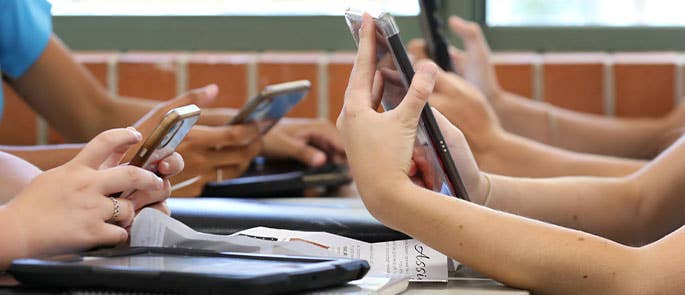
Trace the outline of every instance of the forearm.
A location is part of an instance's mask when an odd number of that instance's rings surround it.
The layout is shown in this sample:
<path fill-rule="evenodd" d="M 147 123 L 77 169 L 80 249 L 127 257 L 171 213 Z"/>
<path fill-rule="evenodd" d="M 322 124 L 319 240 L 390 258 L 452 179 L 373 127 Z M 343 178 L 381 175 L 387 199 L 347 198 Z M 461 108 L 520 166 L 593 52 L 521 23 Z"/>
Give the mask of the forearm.
<path fill-rule="evenodd" d="M 384 210 L 388 214 L 376 215 L 381 221 L 424 242 L 428 245 L 488 276 L 509 285 L 542 294 L 625 294 L 619 281 L 625 282 L 637 272 L 634 264 L 635 250 L 595 236 L 519 217 L 485 208 L 415 187 L 409 188 L 398 186 L 402 190 L 388 190 L 383 194 L 384 206 L 393 208 Z M 371 212 L 383 212 L 371 207 Z"/>
<path fill-rule="evenodd" d="M 41 173 L 41 170 L 27 162 L 12 155 L 0 152 L 0 173 L 0 204 L 6 203 L 19 193 L 22 189 L 28 185 L 34 177 Z"/>
<path fill-rule="evenodd" d="M 490 175 L 491 190 L 487 200 L 478 200 L 479 203 L 485 203 L 489 207 L 592 233 L 631 245 L 642 245 L 659 239 L 678 228 L 685 222 L 682 210 L 685 205 L 685 183 L 681 180 L 685 172 L 685 166 L 678 164 L 685 161 L 685 137 L 681 139 L 654 160 L 629 176 L 613 178 L 573 177 L 550 179 L 521 179 Z"/>
<path fill-rule="evenodd" d="M 519 177 L 548 177 L 571 176 L 624 176 L 636 171 L 645 165 L 645 161 L 618 158 L 573 152 L 546 145 L 515 135 L 505 132 L 498 132 L 496 136 L 490 137 L 491 143 L 481 150 L 474 146 L 474 154 L 481 169 L 486 172 Z"/>
<path fill-rule="evenodd" d="M 641 222 L 641 231 L 647 234 L 645 239 L 654 240 L 670 233 L 685 224 L 685 216 L 682 212 L 682 208 L 685 208 L 685 183 L 682 178 L 685 173 L 685 150 L 685 137 L 682 137 L 645 167 L 630 177 L 630 181 L 637 185 L 641 205 L 635 210 L 635 219 Z"/>
<path fill-rule="evenodd" d="M 491 208 L 598 235 L 628 245 L 645 245 L 645 235 L 650 234 L 642 225 L 640 218 L 636 213 L 640 205 L 639 199 L 640 195 L 636 185 L 628 178 L 567 177 L 561 178 L 539 179 L 514 178 L 489 174 L 490 190 L 486 198 L 473 201 Z"/>
<path fill-rule="evenodd" d="M 590 153 L 624 157 L 641 158 L 653 158 L 659 151 L 659 139 L 666 132 L 674 127 L 671 121 L 666 118 L 652 119 L 645 118 L 637 119 L 625 119 L 609 118 L 597 115 L 580 113 L 567 110 L 549 104 L 534 101 L 509 93 L 504 93 L 493 100 L 493 105 L 506 130 L 544 143 L 576 151 Z"/>
<path fill-rule="evenodd" d="M 70 160 L 83 148 L 84 144 L 64 144 L 62 145 L 25 146 L 0 146 L 0 151 L 8 153 L 20 158 L 38 167 L 42 170 L 48 170 L 64 164 Z"/>
<path fill-rule="evenodd" d="M 27 251 L 26 239 L 23 235 L 23 231 L 21 228 L 21 224 L 17 223 L 10 208 L 5 205 L 0 205 L 0 224 L 2 224 L 2 229 L 0 229 L 0 274 L 8 268 L 12 260 L 19 258 L 26 257 L 30 254 Z"/>

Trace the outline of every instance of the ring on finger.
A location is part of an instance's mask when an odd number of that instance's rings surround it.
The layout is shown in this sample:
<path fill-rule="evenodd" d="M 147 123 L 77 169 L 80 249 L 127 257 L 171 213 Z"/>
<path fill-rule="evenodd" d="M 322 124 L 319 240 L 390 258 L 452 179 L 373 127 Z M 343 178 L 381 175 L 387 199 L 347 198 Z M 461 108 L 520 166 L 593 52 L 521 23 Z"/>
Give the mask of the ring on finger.
<path fill-rule="evenodd" d="M 113 205 L 113 209 L 112 218 L 111 216 L 110 220 L 116 220 L 119 216 L 121 211 L 120 210 L 120 205 L 118 199 L 113 197 L 108 198 L 112 201 Z"/>

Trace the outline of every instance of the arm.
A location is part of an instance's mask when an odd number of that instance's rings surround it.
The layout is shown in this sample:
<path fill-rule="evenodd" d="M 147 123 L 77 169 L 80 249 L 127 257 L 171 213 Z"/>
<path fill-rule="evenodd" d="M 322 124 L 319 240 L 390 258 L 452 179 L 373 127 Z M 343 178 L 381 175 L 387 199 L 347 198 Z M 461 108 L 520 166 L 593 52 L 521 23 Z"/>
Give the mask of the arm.
<path fill-rule="evenodd" d="M 80 153 L 66 164 L 37 175 L 7 204 L 0 207 L 0 224 L 4 225 L 0 233 L 0 271 L 6 269 L 10 262 L 14 259 L 80 251 L 103 245 L 114 245 L 125 242 L 128 237 L 126 228 L 130 226 L 137 211 L 148 206 L 164 208 L 163 202 L 169 195 L 170 183 L 151 172 L 134 166 L 119 166 L 119 162 L 130 147 L 142 140 L 141 134 L 133 129 L 127 128 L 106 131 L 96 137 L 86 145 Z M 170 175 L 177 173 L 183 168 L 183 160 L 177 153 L 160 160 L 160 168 Z M 127 199 L 118 199 L 115 206 L 109 195 L 126 190 L 136 190 Z M 3 166 L 3 170 L 8 170 L 13 167 Z"/>
<path fill-rule="evenodd" d="M 352 172 L 365 205 L 374 216 L 387 225 L 403 232 L 501 282 L 542 294 L 624 294 L 673 293 L 685 287 L 682 278 L 682 264 L 685 260 L 681 250 L 685 235 L 678 231 L 646 247 L 636 248 L 625 246 L 600 237 L 496 211 L 417 187 L 410 178 L 411 157 L 420 113 L 432 90 L 437 67 L 433 64 L 418 67 L 408 93 L 398 107 L 386 113 L 376 113 L 379 91 L 372 90 L 381 75 L 374 75 L 375 61 L 375 30 L 371 17 L 365 15 L 360 35 L 359 51 L 346 94 L 344 107 L 337 123 L 344 137 Z M 456 128 L 452 127 L 448 144 L 453 152 L 457 147 L 466 152 L 457 154 L 466 167 L 460 166 L 460 171 L 470 195 L 483 200 L 488 194 L 487 176 L 480 176 L 474 163 L 468 164 L 468 145 Z M 449 125 L 446 119 L 440 118 L 441 126 Z M 497 190 L 499 184 L 494 182 L 491 189 Z M 524 196 L 529 192 L 521 191 Z"/>
<path fill-rule="evenodd" d="M 42 55 L 26 73 L 17 79 L 10 82 L 11 86 L 39 113 L 53 126 L 70 141 L 81 142 L 87 141 L 103 130 L 115 127 L 130 126 L 136 122 L 160 102 L 138 98 L 112 98 L 106 90 L 87 71 L 84 67 L 78 64 L 68 50 L 54 34 Z M 232 114 L 230 110 L 219 110 L 210 111 L 203 114 L 202 123 L 210 123 L 227 122 Z M 72 118 L 67 121 L 63 118 Z"/>
<path fill-rule="evenodd" d="M 23 75 L 9 83 L 28 103 L 71 142 L 85 142 L 105 129 L 134 125 L 145 135 L 152 131 L 161 118 L 170 108 L 192 103 L 202 107 L 212 102 L 218 94 L 218 88 L 214 85 L 191 91 L 176 98 L 161 103 L 137 98 L 115 98 L 110 96 L 81 65 L 75 62 L 67 48 L 53 35 L 41 56 Z M 252 126 L 225 126 L 236 111 L 227 109 L 204 109 L 200 121 L 179 148 L 179 152 L 187 156 L 189 169 L 177 177 L 178 182 L 201 177 L 194 184 L 183 191 L 176 191 L 179 195 L 192 196 L 199 194 L 205 182 L 217 180 L 218 169 L 225 178 L 232 178 L 241 175 L 253 157 L 262 150 L 261 137 Z M 327 130 L 335 130 L 330 123 L 323 127 L 321 122 L 312 122 L 289 124 L 283 128 L 276 128 L 266 136 L 274 140 L 266 140 L 265 151 L 271 155 L 292 157 L 314 166 L 322 165 L 330 154 L 339 155 L 342 150 L 338 134 Z M 66 152 L 53 158 L 43 151 L 27 151 L 22 153 L 37 164 L 49 166 L 66 162 Z M 309 152 L 302 153 L 303 146 Z M 224 147 L 217 151 L 216 146 Z"/>
<path fill-rule="evenodd" d="M 652 158 L 671 143 L 665 135 L 672 130 L 683 125 L 680 114 L 683 110 L 677 109 L 668 116 L 660 118 L 641 118 L 631 119 L 609 118 L 598 115 L 581 113 L 567 110 L 545 103 L 538 102 L 505 92 L 492 96 L 492 104 L 504 126 L 508 131 L 545 143 L 574 151 L 623 157 L 642 158 Z"/>
<path fill-rule="evenodd" d="M 648 165 L 632 175 L 626 177 L 601 179 L 595 178 L 567 178 L 542 180 L 509 178 L 500 176 L 490 176 L 492 188 L 488 198 L 480 202 L 489 207 L 589 232 L 613 239 L 627 244 L 640 245 L 657 240 L 678 228 L 685 222 L 681 209 L 685 206 L 685 185 L 682 181 L 682 175 L 685 175 L 685 167 L 677 163 L 685 162 L 685 138 L 682 138 Z"/>
<path fill-rule="evenodd" d="M 467 138 L 480 167 L 487 172 L 520 177 L 551 177 L 576 175 L 597 176 L 621 176 L 629 174 L 641 168 L 646 163 L 642 161 L 578 153 L 543 144 L 509 133 L 502 128 L 499 120 L 492 108 L 480 91 L 453 73 L 447 73 L 440 71 L 437 77 L 435 91 L 430 100 L 431 105 L 447 116 L 449 120 L 463 131 Z"/>
<path fill-rule="evenodd" d="M 0 204 L 3 204 L 7 202 L 19 193 L 24 187 L 30 183 L 33 178 L 41 173 L 40 169 L 12 155 L 0 152 L 0 173 Z"/>
<path fill-rule="evenodd" d="M 498 83 L 494 67 L 490 59 L 490 49 L 478 24 L 465 21 L 457 17 L 452 17 L 449 21 L 450 28 L 463 40 L 465 51 L 459 51 L 453 48 L 451 53 L 457 69 L 463 77 L 483 92 L 490 101 L 503 126 L 507 131 L 551 145 L 580 152 L 635 158 L 652 158 L 673 141 L 674 137 L 663 135 L 685 124 L 685 108 L 680 108 L 666 117 L 653 119 L 624 119 L 606 118 L 601 116 L 570 111 L 544 103 L 538 102 L 503 91 Z M 421 56 L 424 46 L 422 42 L 416 41 L 411 44 L 413 54 Z"/>
<path fill-rule="evenodd" d="M 25 146 L 0 146 L 0 151 L 8 153 L 20 158 L 36 166 L 42 170 L 46 170 L 54 168 L 67 162 L 71 159 L 83 148 L 84 144 L 64 144 L 60 145 Z"/>

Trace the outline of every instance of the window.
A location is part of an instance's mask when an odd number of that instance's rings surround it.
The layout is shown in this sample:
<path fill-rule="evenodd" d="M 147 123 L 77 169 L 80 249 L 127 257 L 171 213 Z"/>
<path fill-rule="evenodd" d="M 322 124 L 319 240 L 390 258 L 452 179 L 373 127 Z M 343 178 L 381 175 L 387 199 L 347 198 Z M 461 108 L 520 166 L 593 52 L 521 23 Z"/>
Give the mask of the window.
<path fill-rule="evenodd" d="M 669 0 L 487 0 L 486 5 L 486 21 L 489 26 L 685 26 L 685 19 L 683 12 L 685 8 L 685 1 Z"/>
<path fill-rule="evenodd" d="M 370 2 L 375 6 L 383 7 L 395 15 L 417 15 L 419 10 L 417 0 L 284 0 L 49 0 L 53 5 L 52 14 L 57 15 L 235 15 L 248 16 L 253 15 L 257 16 L 270 15 L 341 15 L 348 7 L 356 5 L 366 5 Z"/>

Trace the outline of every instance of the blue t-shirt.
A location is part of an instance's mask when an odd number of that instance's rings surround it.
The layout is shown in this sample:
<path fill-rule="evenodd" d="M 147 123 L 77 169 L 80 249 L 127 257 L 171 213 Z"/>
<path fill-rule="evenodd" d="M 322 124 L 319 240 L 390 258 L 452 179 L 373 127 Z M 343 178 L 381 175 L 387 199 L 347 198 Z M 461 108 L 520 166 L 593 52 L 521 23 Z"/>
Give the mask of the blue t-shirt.
<path fill-rule="evenodd" d="M 44 0 L 0 0 L 0 71 L 11 78 L 15 79 L 21 77 L 38 59 L 45 49 L 52 32 L 51 13 L 50 15 L 51 4 Z M 2 116 L 3 106 L 3 95 L 0 90 L 0 117 Z"/>

